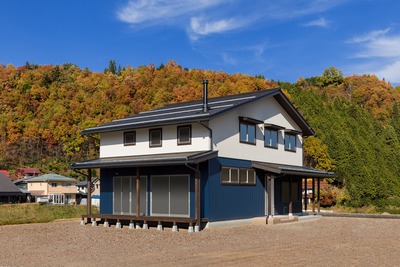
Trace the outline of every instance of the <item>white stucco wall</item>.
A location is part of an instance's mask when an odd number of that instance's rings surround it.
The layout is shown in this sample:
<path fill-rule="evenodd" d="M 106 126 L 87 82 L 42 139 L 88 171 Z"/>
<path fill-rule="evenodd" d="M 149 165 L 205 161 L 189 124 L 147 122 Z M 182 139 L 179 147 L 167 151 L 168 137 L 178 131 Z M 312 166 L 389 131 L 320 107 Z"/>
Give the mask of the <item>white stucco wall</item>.
<path fill-rule="evenodd" d="M 278 149 L 270 148 L 264 146 L 264 124 L 257 125 L 256 130 L 256 145 L 240 143 L 239 138 L 239 116 L 246 117 L 281 126 L 287 129 L 302 131 L 299 127 L 274 98 L 268 98 L 266 99 L 261 99 L 253 103 L 224 114 L 211 120 L 208 125 L 212 130 L 212 135 L 213 149 L 219 151 L 218 155 L 222 157 L 242 159 L 302 166 L 303 159 L 302 138 L 301 134 L 297 135 L 296 144 L 296 152 L 285 151 L 284 146 L 284 133 L 281 129 L 278 135 Z M 162 127 L 162 147 L 149 147 L 149 128 L 140 129 L 136 129 L 136 145 L 128 146 L 123 146 L 123 131 L 117 132 L 105 133 L 101 134 L 100 151 L 100 157 L 111 157 L 145 155 L 152 155 L 166 153 L 172 153 L 192 151 L 205 151 L 210 150 L 210 134 L 208 129 L 198 123 L 192 123 L 192 143 L 189 145 L 177 145 L 177 125 L 167 126 Z"/>
<path fill-rule="evenodd" d="M 123 141 L 123 131 L 117 132 L 105 133 L 101 134 L 100 151 L 100 157 L 115 157 L 124 156 L 147 155 L 166 153 L 172 153 L 192 151 L 205 151 L 210 150 L 210 144 L 209 131 L 203 126 L 197 123 L 192 124 L 192 136 L 190 145 L 177 145 L 177 125 L 170 126 L 158 127 L 154 128 L 162 128 L 162 147 L 149 147 L 149 129 L 153 128 L 136 129 L 136 145 L 124 146 Z"/>
<path fill-rule="evenodd" d="M 256 130 L 256 145 L 240 143 L 239 138 L 239 116 L 255 119 L 268 123 L 278 125 L 286 128 L 301 131 L 299 127 L 285 111 L 273 97 L 266 99 L 262 99 L 249 106 L 242 107 L 210 121 L 210 126 L 213 130 L 213 137 L 214 149 L 219 151 L 218 156 L 223 157 L 234 158 L 267 162 L 288 164 L 302 166 L 303 154 L 302 145 L 303 141 L 301 135 L 297 135 L 296 146 L 296 152 L 284 151 L 284 133 L 282 130 L 278 132 L 278 149 L 270 148 L 264 146 L 264 124 L 257 125 Z"/>

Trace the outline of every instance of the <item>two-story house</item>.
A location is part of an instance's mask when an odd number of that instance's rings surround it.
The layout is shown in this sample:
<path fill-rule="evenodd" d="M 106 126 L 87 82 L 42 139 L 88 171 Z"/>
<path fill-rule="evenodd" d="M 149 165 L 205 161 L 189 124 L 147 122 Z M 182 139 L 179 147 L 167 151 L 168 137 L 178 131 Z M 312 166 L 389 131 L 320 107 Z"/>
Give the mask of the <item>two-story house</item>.
<path fill-rule="evenodd" d="M 31 178 L 26 180 L 27 184 L 27 189 L 32 195 L 36 196 L 36 200 L 44 199 L 49 202 L 55 204 L 76 204 L 76 194 L 77 192 L 76 185 L 79 181 L 75 179 L 56 174 L 46 174 L 41 176 Z"/>
<path fill-rule="evenodd" d="M 100 134 L 100 158 L 76 163 L 70 166 L 75 169 L 87 169 L 100 168 L 101 190 L 101 214 L 94 217 L 87 215 L 88 221 L 92 218 L 106 218 L 127 219 L 144 223 L 154 220 L 160 222 L 188 222 L 199 227 L 201 222 L 210 222 L 286 214 L 302 213 L 301 198 L 301 180 L 306 177 L 335 177 L 333 173 L 303 167 L 303 138 L 315 134 L 313 130 L 285 96 L 280 89 L 264 90 L 241 94 L 207 99 L 207 81 L 203 81 L 204 95 L 203 100 L 172 104 L 84 130 L 83 134 Z"/>

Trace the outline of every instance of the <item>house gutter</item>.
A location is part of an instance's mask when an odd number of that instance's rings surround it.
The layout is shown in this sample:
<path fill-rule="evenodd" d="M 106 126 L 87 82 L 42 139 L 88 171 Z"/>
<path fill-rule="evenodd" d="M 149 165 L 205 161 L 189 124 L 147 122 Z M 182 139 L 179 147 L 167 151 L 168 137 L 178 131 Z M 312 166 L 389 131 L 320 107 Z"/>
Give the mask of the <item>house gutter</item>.
<path fill-rule="evenodd" d="M 198 123 L 204 127 L 209 131 L 210 143 L 210 151 L 214 150 L 213 149 L 213 134 L 212 129 L 203 123 L 199 121 Z"/>

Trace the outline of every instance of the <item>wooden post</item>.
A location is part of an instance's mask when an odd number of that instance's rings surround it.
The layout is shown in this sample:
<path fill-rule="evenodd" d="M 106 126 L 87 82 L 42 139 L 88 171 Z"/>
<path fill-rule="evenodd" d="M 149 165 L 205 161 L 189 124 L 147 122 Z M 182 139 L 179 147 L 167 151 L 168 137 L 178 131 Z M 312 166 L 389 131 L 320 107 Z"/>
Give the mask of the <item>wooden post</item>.
<path fill-rule="evenodd" d="M 292 194 L 292 185 L 293 181 L 292 180 L 292 176 L 290 176 L 289 185 L 289 216 L 292 216 L 293 215 L 292 208 L 293 199 Z"/>
<path fill-rule="evenodd" d="M 91 215 L 91 198 L 92 182 L 91 169 L 88 169 L 87 184 L 87 213 L 88 217 L 87 219 L 87 223 L 89 223 L 91 222 L 91 218 L 88 216 Z"/>
<path fill-rule="evenodd" d="M 311 197 L 312 203 L 312 212 L 315 213 L 315 178 L 312 178 L 312 199 Z"/>
<path fill-rule="evenodd" d="M 140 215 L 140 167 L 137 167 L 136 170 L 136 217 L 139 217 Z"/>
<path fill-rule="evenodd" d="M 274 204 L 274 181 L 275 181 L 272 177 L 271 175 L 270 182 L 271 180 L 270 184 L 271 186 L 270 193 L 271 191 L 270 197 L 270 201 L 271 199 L 270 204 L 271 202 L 270 206 L 271 210 L 270 217 L 273 217 L 274 215 L 274 209 L 275 211 Z"/>
<path fill-rule="evenodd" d="M 267 189 L 267 211 L 268 217 L 271 217 L 272 213 L 271 210 L 272 212 L 271 205 L 271 176 L 269 175 L 268 174 L 266 178 L 267 184 L 266 183 Z"/>
<path fill-rule="evenodd" d="M 320 178 L 317 178 L 317 203 L 318 213 L 320 213 Z"/>
<path fill-rule="evenodd" d="M 196 167 L 197 171 L 195 171 L 195 213 L 196 225 L 200 227 L 201 220 L 200 209 L 200 184 L 199 177 L 200 173 L 199 168 L 199 164 L 197 164 Z"/>
<path fill-rule="evenodd" d="M 307 203 L 308 205 L 307 201 L 308 203 L 307 193 L 308 189 L 307 188 L 307 178 L 305 178 L 304 181 L 304 209 L 306 213 L 307 209 Z"/>

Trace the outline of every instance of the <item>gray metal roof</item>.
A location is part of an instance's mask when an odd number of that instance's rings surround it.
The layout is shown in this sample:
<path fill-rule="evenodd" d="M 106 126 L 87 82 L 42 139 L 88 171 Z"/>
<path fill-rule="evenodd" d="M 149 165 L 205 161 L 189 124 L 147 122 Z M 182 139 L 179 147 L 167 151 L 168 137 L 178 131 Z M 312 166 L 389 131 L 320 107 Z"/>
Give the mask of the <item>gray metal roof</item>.
<path fill-rule="evenodd" d="M 28 179 L 27 182 L 54 182 L 74 182 L 78 183 L 79 181 L 75 179 L 60 175 L 56 174 L 47 174 Z"/>
<path fill-rule="evenodd" d="M 274 173 L 280 175 L 278 174 L 283 174 L 299 176 L 310 178 L 335 178 L 337 177 L 336 173 L 323 171 L 307 167 L 302 166 L 298 166 L 279 164 L 262 162 L 258 162 L 254 161 L 253 163 L 252 161 L 252 167 L 259 169 L 260 169 Z"/>
<path fill-rule="evenodd" d="M 22 196 L 23 194 L 19 188 L 15 185 L 14 184 L 4 173 L 0 173 L 0 196 Z"/>
<path fill-rule="evenodd" d="M 73 169 L 100 168 L 125 167 L 136 167 L 169 165 L 173 165 L 194 164 L 198 163 L 217 157 L 218 153 L 217 151 L 205 151 L 199 152 L 168 153 L 166 154 L 150 155 L 129 156 L 121 157 L 117 157 L 99 158 L 91 160 L 80 162 L 75 163 L 70 166 Z"/>
<path fill-rule="evenodd" d="M 202 100 L 192 101 L 166 105 L 166 106 L 117 120 L 98 126 L 86 129 L 81 134 L 89 134 L 136 129 L 141 128 L 154 127 L 182 123 L 188 123 L 206 121 L 221 115 L 227 112 L 265 97 L 274 97 L 301 128 L 304 136 L 316 134 L 296 109 L 284 95 L 280 89 L 272 89 L 268 90 L 263 90 L 240 94 L 208 99 L 209 111 L 203 112 L 203 104 Z"/>

